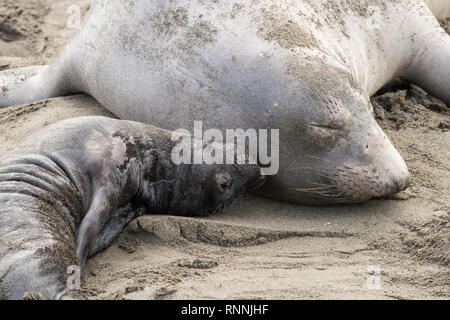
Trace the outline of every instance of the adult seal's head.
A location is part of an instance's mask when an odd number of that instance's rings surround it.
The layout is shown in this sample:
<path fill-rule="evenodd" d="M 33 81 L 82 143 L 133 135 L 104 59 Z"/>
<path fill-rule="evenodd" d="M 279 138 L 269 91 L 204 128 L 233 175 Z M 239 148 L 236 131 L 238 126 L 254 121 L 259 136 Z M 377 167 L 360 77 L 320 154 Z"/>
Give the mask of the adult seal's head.
<path fill-rule="evenodd" d="M 88 258 L 107 247 L 131 220 L 143 214 L 165 214 L 199 216 L 220 212 L 245 190 L 251 190 L 261 185 L 265 180 L 258 166 L 253 164 L 177 164 L 172 161 L 171 151 L 175 145 L 170 132 L 140 123 L 99 117 L 82 117 L 63 121 L 45 128 L 27 139 L 5 160 L 0 168 L 0 299 L 56 299 L 81 298 L 80 293 L 74 288 L 66 286 L 69 267 L 84 266 Z"/>
<path fill-rule="evenodd" d="M 409 175 L 405 163 L 372 117 L 369 97 L 396 77 L 401 77 L 422 87 L 436 97 L 450 105 L 450 38 L 440 26 L 427 4 L 442 17 L 450 13 L 450 0 L 294 1 L 290 0 L 222 1 L 218 2 L 181 0 L 167 1 L 130 0 L 94 1 L 80 33 L 56 62 L 19 86 L 8 86 L 0 100 L 1 107 L 74 92 L 86 92 L 120 118 L 150 123 L 168 129 L 191 128 L 195 120 L 202 120 L 204 129 L 216 128 L 224 133 L 228 129 L 280 129 L 279 144 L 279 173 L 268 180 L 261 194 L 278 199 L 315 205 L 353 203 L 379 196 L 391 195 L 409 186 Z"/>
<path fill-rule="evenodd" d="M 280 164 L 285 163 L 280 168 L 279 174 L 269 178 L 267 187 L 261 188 L 260 193 L 270 197 L 292 201 L 301 196 L 303 203 L 318 205 L 345 204 L 360 202 L 375 197 L 380 197 L 396 193 L 408 187 L 410 181 L 408 169 L 403 159 L 373 118 L 370 109 L 370 103 L 359 96 L 341 93 L 340 99 L 328 97 L 310 90 L 311 94 L 303 99 L 304 107 L 289 112 L 296 115 L 283 123 L 278 121 L 280 128 Z M 274 118 L 279 117 L 279 112 L 274 111 Z M 301 146 L 296 150 L 295 145 Z"/>

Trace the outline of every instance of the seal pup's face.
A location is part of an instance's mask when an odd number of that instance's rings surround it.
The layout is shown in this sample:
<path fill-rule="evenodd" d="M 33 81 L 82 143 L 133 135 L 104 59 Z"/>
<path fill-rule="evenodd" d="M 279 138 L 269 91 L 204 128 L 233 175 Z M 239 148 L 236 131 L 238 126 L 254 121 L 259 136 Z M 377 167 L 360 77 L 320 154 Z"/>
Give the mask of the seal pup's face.
<path fill-rule="evenodd" d="M 261 169 L 256 165 L 212 165 L 202 164 L 200 165 L 180 165 L 177 170 L 177 178 L 175 184 L 172 189 L 172 200 L 170 203 L 170 214 L 188 216 L 204 216 L 219 213 L 225 209 L 238 196 L 247 191 L 255 190 L 263 185 L 265 181 L 265 177 L 261 175 Z"/>
<path fill-rule="evenodd" d="M 372 198 L 393 195 L 409 186 L 409 172 L 403 159 L 374 119 L 372 114 L 370 101 L 361 97 L 348 95 L 344 96 L 345 102 L 337 98 L 317 94 L 313 94 L 309 105 L 292 117 L 292 122 L 280 129 L 280 170 L 278 175 L 269 178 L 267 183 L 260 192 L 263 195 L 287 201 L 315 205 L 351 204 L 364 201 Z M 297 144 L 297 149 L 293 148 Z"/>

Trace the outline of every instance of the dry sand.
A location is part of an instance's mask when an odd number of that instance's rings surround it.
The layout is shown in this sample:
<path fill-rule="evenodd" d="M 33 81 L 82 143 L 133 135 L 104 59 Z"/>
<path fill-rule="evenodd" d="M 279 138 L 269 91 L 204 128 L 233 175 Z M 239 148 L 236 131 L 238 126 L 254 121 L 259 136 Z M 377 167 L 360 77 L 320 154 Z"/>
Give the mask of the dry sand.
<path fill-rule="evenodd" d="M 85 273 L 83 288 L 89 297 L 95 299 L 262 299 L 297 299 L 301 298 L 336 299 L 383 299 L 450 298 L 450 162 L 450 108 L 416 87 L 398 83 L 373 98 L 376 118 L 405 158 L 412 175 L 412 187 L 390 199 L 377 199 L 355 206 L 332 208 L 316 208 L 287 204 L 249 196 L 239 200 L 220 216 L 198 219 L 157 216 L 146 216 L 132 222 L 116 243 L 90 261 Z M 73 4 L 79 4 L 85 13 L 89 6 L 89 0 L 58 1 L 46 0 L 0 0 L 0 70 L 51 62 L 78 30 L 66 28 L 67 8 Z M 0 110 L 0 158 L 24 138 L 44 126 L 66 118 L 84 115 L 112 115 L 86 95 L 76 95 Z M 373 280 L 377 270 L 381 270 L 380 287 Z M 442 22 L 450 32 L 450 20 Z"/>

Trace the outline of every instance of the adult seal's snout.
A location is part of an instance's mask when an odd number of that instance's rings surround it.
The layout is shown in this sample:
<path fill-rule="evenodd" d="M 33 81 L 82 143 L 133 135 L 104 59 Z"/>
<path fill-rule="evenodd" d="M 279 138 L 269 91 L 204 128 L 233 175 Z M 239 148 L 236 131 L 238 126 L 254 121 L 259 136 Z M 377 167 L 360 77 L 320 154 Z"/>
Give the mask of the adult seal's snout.
<path fill-rule="evenodd" d="M 396 193 L 404 190 L 410 186 L 410 175 L 408 171 L 406 169 L 406 171 L 398 173 L 392 174 L 391 176 L 392 182 L 394 186 L 394 193 Z"/>

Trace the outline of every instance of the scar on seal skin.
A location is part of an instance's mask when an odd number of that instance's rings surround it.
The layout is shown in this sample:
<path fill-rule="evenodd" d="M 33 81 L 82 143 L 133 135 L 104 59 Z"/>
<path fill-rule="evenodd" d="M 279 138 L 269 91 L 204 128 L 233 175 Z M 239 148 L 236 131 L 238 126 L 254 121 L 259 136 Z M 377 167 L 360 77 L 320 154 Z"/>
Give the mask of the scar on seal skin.
<path fill-rule="evenodd" d="M 202 216 L 221 212 L 238 196 L 246 190 L 256 189 L 266 181 L 257 165 L 247 164 L 238 165 L 174 164 L 171 159 L 171 152 L 176 142 L 171 141 L 171 133 L 142 123 L 99 117 L 81 117 L 60 122 L 43 129 L 27 139 L 0 166 L 0 299 L 73 299 L 82 298 L 81 293 L 66 288 L 67 267 L 74 265 L 84 266 L 88 258 L 107 247 L 120 233 L 131 220 L 146 213 L 197 216 Z"/>

